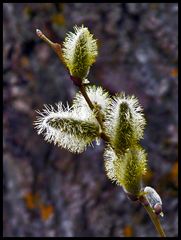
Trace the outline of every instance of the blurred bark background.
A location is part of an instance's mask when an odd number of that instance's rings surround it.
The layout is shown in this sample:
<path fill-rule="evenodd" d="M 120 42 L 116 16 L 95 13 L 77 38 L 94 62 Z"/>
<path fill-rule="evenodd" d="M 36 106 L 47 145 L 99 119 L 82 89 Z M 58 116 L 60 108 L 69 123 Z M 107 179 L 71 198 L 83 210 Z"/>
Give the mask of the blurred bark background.
<path fill-rule="evenodd" d="M 163 209 L 165 216 L 161 221 L 168 237 L 173 237 L 178 235 L 178 203 L 177 199 L 178 181 L 178 157 L 177 153 L 178 143 L 178 71 L 177 67 L 178 53 L 178 3 L 25 3 L 3 3 L 3 80 L 4 86 L 3 97 L 4 101 L 3 118 L 3 147 L 4 153 L 3 166 L 3 224 L 4 236 L 11 237 L 43 237 L 54 236 L 63 237 L 88 236 L 92 237 L 157 236 L 154 228 L 143 208 L 137 203 L 129 202 L 122 189 L 109 181 L 106 176 L 104 168 L 103 155 L 104 144 L 91 148 L 82 154 L 75 155 L 70 153 L 44 141 L 42 136 L 38 136 L 32 124 L 36 116 L 35 110 L 42 109 L 43 104 L 53 104 L 60 101 L 70 103 L 76 91 L 64 67 L 50 47 L 36 36 L 35 29 L 39 28 L 53 41 L 62 42 L 68 31 L 72 31 L 74 24 L 87 26 L 98 40 L 99 50 L 99 55 L 96 62 L 91 69 L 89 79 L 93 84 L 100 85 L 109 90 L 111 94 L 123 91 L 127 94 L 135 94 L 144 108 L 147 124 L 142 144 L 148 153 L 149 172 L 144 179 L 144 184 L 154 187 L 160 195 L 163 201 Z"/>

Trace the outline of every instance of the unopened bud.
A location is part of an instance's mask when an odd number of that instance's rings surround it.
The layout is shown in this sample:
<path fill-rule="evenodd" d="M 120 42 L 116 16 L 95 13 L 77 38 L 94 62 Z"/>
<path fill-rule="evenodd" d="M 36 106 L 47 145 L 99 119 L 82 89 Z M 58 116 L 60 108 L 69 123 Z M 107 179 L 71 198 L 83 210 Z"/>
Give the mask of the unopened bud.
<path fill-rule="evenodd" d="M 161 199 L 159 195 L 155 190 L 155 189 L 152 188 L 148 186 L 144 188 L 145 196 L 148 201 L 148 202 L 150 206 L 153 210 L 155 213 L 155 214 L 159 215 L 163 217 L 162 207 L 162 203 Z"/>

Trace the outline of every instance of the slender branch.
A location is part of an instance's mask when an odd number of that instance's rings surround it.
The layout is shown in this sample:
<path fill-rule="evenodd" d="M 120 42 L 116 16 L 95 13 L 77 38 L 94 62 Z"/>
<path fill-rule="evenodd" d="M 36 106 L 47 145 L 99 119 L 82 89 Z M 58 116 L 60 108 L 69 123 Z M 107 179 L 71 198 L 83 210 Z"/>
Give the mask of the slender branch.
<path fill-rule="evenodd" d="M 148 214 L 158 233 L 161 237 L 166 237 L 166 236 L 162 227 L 159 220 L 158 216 L 154 213 L 152 209 L 149 205 L 147 206 L 144 204 L 143 204 L 144 201 L 143 200 L 146 200 L 144 196 L 143 195 L 142 200 L 143 202 L 141 202 Z M 88 104 L 91 110 L 94 110 L 94 106 L 91 101 L 85 89 L 85 86 L 81 84 L 81 85 L 77 87 L 79 87 L 80 91 Z M 101 120 L 99 113 L 98 115 L 97 113 L 96 118 L 100 125 L 102 130 L 102 136 L 101 134 L 102 139 L 106 141 L 106 142 L 110 142 L 110 140 L 108 136 L 104 133 L 104 128 L 103 124 L 102 119 Z"/>
<path fill-rule="evenodd" d="M 141 202 L 148 214 L 156 229 L 158 233 L 161 237 L 166 237 L 166 236 L 158 218 L 158 216 L 154 213 L 152 209 L 149 205 L 145 205 L 144 202 L 145 198 L 143 195 L 142 200 Z M 51 48 L 56 52 L 60 60 L 64 63 L 64 60 L 62 56 L 62 52 L 61 45 L 57 43 L 55 43 L 50 40 L 38 29 L 37 28 L 36 32 L 38 36 L 39 37 L 43 40 L 48 43 Z M 77 86 L 82 94 L 91 110 L 94 111 L 94 106 L 86 92 L 85 85 L 83 84 L 82 83 L 81 79 L 77 79 L 72 76 L 71 77 L 75 86 Z M 100 135 L 100 136 L 105 142 L 109 142 L 110 145 L 110 139 L 106 134 L 104 130 L 104 124 L 103 124 L 101 115 L 99 113 L 95 115 L 95 116 L 100 126 L 102 131 Z"/>
<path fill-rule="evenodd" d="M 162 227 L 158 217 L 153 211 L 153 209 L 148 205 L 143 204 L 143 202 L 141 202 L 148 214 L 153 224 L 154 224 L 155 228 L 160 236 L 161 237 L 166 237 L 166 235 Z M 143 198 L 145 198 L 144 196 Z"/>
<path fill-rule="evenodd" d="M 43 34 L 41 30 L 37 29 L 36 28 L 36 32 L 37 36 L 47 43 L 56 53 L 61 61 L 64 63 L 64 60 L 62 56 L 62 49 L 60 44 L 52 42 L 50 39 L 45 36 L 45 34 Z"/>
<path fill-rule="evenodd" d="M 64 60 L 62 56 L 62 52 L 61 45 L 57 43 L 52 42 L 52 41 L 43 34 L 41 30 L 37 29 L 36 28 L 36 33 L 38 37 L 45 41 L 56 53 L 63 63 L 64 63 Z M 92 111 L 94 110 L 94 106 L 86 92 L 85 87 L 82 83 L 81 79 L 77 79 L 72 76 L 71 77 L 74 83 L 78 88 L 79 86 L 80 91 L 85 99 L 89 106 Z M 104 129 L 103 123 L 101 118 L 100 114 L 96 114 L 96 118 L 98 122 L 100 125 L 102 131 L 100 135 L 100 136 L 104 141 L 109 142 L 111 142 L 110 141 L 109 137 L 105 134 Z"/>
<path fill-rule="evenodd" d="M 85 99 L 91 110 L 94 110 L 94 106 L 89 97 L 87 94 L 86 89 L 85 91 L 85 86 L 84 85 L 80 85 L 79 90 L 80 88 L 80 91 Z"/>
<path fill-rule="evenodd" d="M 78 86 L 80 90 L 80 91 L 85 99 L 87 103 L 92 111 L 94 110 L 94 106 L 86 92 L 85 87 L 82 83 L 80 86 Z M 97 120 L 100 125 L 102 131 L 101 135 L 100 135 L 103 140 L 107 142 L 110 142 L 110 138 L 105 134 L 104 130 L 104 126 L 101 118 L 99 114 L 95 114 L 97 115 L 95 116 Z"/>
<path fill-rule="evenodd" d="M 166 236 L 162 227 L 159 220 L 157 215 L 154 213 L 152 209 L 149 205 L 147 206 L 143 204 L 142 204 L 147 212 L 158 233 L 161 237 L 166 237 Z M 91 110 L 94 110 L 94 106 L 91 101 L 85 89 L 85 86 L 81 84 L 81 85 L 77 87 L 79 87 L 80 91 L 88 104 Z M 99 113 L 98 115 L 97 113 L 96 118 L 100 125 L 102 130 L 102 134 L 101 135 L 102 139 L 106 141 L 106 142 L 110 142 L 110 140 L 108 136 L 104 133 L 104 128 L 103 124 L 102 119 L 101 120 Z"/>

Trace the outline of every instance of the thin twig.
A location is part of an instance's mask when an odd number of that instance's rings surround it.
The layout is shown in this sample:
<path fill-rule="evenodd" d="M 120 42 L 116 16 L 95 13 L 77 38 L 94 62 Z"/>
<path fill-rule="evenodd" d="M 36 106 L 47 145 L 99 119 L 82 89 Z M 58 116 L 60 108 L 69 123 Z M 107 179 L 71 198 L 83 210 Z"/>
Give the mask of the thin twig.
<path fill-rule="evenodd" d="M 158 217 L 153 211 L 153 209 L 148 205 L 142 204 L 147 212 L 153 224 L 154 224 L 155 228 L 160 236 L 161 237 L 166 237 L 166 235 L 162 227 Z"/>
<path fill-rule="evenodd" d="M 154 213 L 152 209 L 149 205 L 147 206 L 145 205 L 141 202 L 148 214 L 156 229 L 158 233 L 161 237 L 166 237 L 166 236 L 158 218 L 158 216 Z M 36 32 L 38 36 L 39 37 L 46 42 L 52 47 L 62 61 L 63 63 L 64 61 L 64 60 L 62 56 L 62 52 L 61 45 L 57 43 L 55 43 L 50 40 L 38 29 L 37 28 Z M 74 84 L 79 87 L 79 89 L 86 101 L 91 110 L 94 111 L 94 106 L 89 97 L 86 91 L 84 84 L 81 84 L 78 80 L 77 84 L 75 80 L 74 79 Z M 104 130 L 104 125 L 101 118 L 100 114 L 96 114 L 95 116 L 100 126 L 102 131 L 100 135 L 100 136 L 104 141 L 109 143 L 110 145 L 110 139 L 106 134 Z"/>
<path fill-rule="evenodd" d="M 62 49 L 60 44 L 52 42 L 50 39 L 45 36 L 45 34 L 43 34 L 41 30 L 37 29 L 36 28 L 36 32 L 37 36 L 47 43 L 56 53 L 61 61 L 64 63 L 64 60 L 62 56 Z"/>
<path fill-rule="evenodd" d="M 85 87 L 82 83 L 79 87 L 80 91 L 85 99 L 87 103 L 92 111 L 94 110 L 94 106 L 89 97 L 85 89 Z M 101 135 L 101 138 L 105 141 L 110 143 L 110 138 L 105 134 L 104 130 L 104 126 L 101 118 L 99 114 L 95 114 L 97 115 L 95 116 L 97 120 L 100 125 L 102 131 L 100 137 Z"/>
<path fill-rule="evenodd" d="M 41 30 L 37 29 L 36 28 L 36 33 L 38 37 L 45 41 L 57 54 L 62 61 L 63 63 L 64 61 L 64 60 L 62 56 L 62 52 L 61 45 L 57 43 L 52 42 L 52 41 L 43 34 Z M 72 79 L 75 85 L 79 87 L 80 91 L 85 99 L 89 106 L 92 111 L 94 110 L 94 106 L 86 92 L 85 87 L 80 80 L 82 79 L 77 79 L 72 76 Z M 109 137 L 105 134 L 104 129 L 103 123 L 101 118 L 99 114 L 95 114 L 97 115 L 95 116 L 97 120 L 100 125 L 102 131 L 100 135 L 101 138 L 107 142 L 111 142 L 110 141 Z"/>
<path fill-rule="evenodd" d="M 145 206 L 143 203 L 143 205 L 149 216 L 156 229 L 158 233 L 161 237 L 166 237 L 166 236 L 162 227 L 159 220 L 157 215 L 153 212 L 152 208 L 148 205 L 149 206 Z M 91 101 L 85 89 L 85 87 L 84 85 L 80 85 L 79 87 L 80 91 L 88 104 L 91 110 L 94 110 L 94 106 Z M 100 115 L 96 115 L 96 118 L 100 125 L 102 130 L 102 134 L 101 135 L 102 139 L 106 141 L 106 142 L 110 142 L 110 141 L 109 137 L 105 134 L 104 129 L 104 125 L 103 127 L 102 119 L 98 116 Z"/>

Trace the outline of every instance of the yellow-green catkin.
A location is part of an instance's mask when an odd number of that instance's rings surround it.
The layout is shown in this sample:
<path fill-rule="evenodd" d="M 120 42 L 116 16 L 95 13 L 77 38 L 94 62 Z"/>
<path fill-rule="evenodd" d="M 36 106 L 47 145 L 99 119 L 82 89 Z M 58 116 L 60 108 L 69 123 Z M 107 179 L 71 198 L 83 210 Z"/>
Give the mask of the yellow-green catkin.
<path fill-rule="evenodd" d="M 80 109 L 76 108 L 71 108 L 67 107 L 67 110 L 61 103 L 57 105 L 57 110 L 50 106 L 45 105 L 45 107 L 42 112 L 38 112 L 40 116 L 37 116 L 37 120 L 34 123 L 35 127 L 40 135 L 42 133 L 46 141 L 51 142 L 74 153 L 80 153 L 84 151 L 88 145 L 92 144 L 93 140 L 98 140 L 100 134 L 100 130 L 97 122 L 91 120 L 87 114 L 85 113 L 80 114 Z"/>
<path fill-rule="evenodd" d="M 114 150 L 110 147 L 106 148 L 105 153 L 104 151 L 105 168 L 107 175 L 110 180 L 114 181 L 119 185 L 123 187 L 125 191 L 138 196 L 141 189 L 141 184 L 142 176 L 145 174 L 146 170 L 147 161 L 146 158 L 146 154 L 144 150 L 139 146 L 134 146 L 134 148 L 131 148 L 127 149 L 125 153 L 121 155 L 116 155 Z"/>
<path fill-rule="evenodd" d="M 70 32 L 65 39 L 62 50 L 63 54 L 64 61 L 72 77 L 81 79 L 84 82 L 89 72 L 90 67 L 95 61 L 98 53 L 97 48 L 97 43 L 95 39 L 93 39 L 93 35 L 89 32 L 88 28 L 84 27 L 85 26 L 80 27 L 74 26 L 75 33 Z"/>
<path fill-rule="evenodd" d="M 121 169 L 117 170 L 120 171 L 120 174 L 118 174 L 118 182 L 122 185 L 126 192 L 130 193 L 134 195 L 138 196 L 141 189 L 142 176 L 145 174 L 146 170 L 146 154 L 144 150 L 140 147 L 136 147 L 132 149 L 128 149 L 126 153 L 122 156 L 122 160 Z"/>
<path fill-rule="evenodd" d="M 113 147 L 115 152 L 117 155 L 121 155 L 125 153 L 128 148 L 132 148 L 133 146 L 137 145 L 139 141 L 143 136 L 144 129 L 145 123 L 145 119 L 143 115 L 142 108 L 139 103 L 136 97 L 134 96 L 127 96 L 123 93 L 120 93 L 113 97 L 113 99 L 110 105 L 109 106 L 108 111 L 105 122 L 106 129 L 105 130 L 107 134 L 110 138 L 112 147 Z"/>

